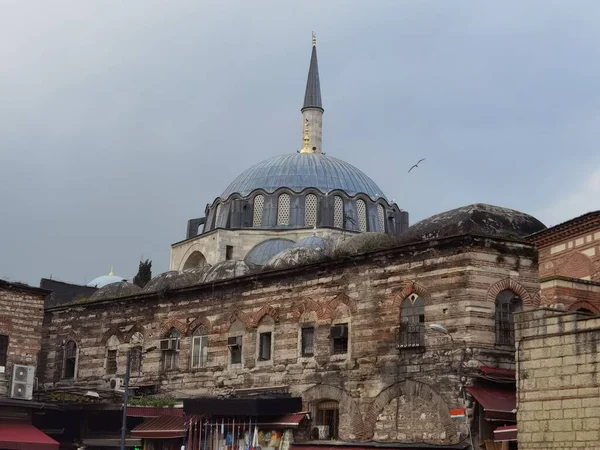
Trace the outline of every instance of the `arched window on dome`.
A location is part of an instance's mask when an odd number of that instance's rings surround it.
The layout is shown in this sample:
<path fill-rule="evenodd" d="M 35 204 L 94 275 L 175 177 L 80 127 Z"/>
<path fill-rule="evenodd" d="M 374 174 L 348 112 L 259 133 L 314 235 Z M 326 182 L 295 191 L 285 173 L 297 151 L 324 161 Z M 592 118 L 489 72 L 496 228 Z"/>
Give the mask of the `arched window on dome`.
<path fill-rule="evenodd" d="M 362 232 L 366 232 L 367 230 L 366 204 L 364 200 L 360 199 L 358 199 L 356 203 L 357 212 L 359 229 Z"/>
<path fill-rule="evenodd" d="M 384 208 L 380 203 L 377 207 L 379 226 L 379 231 L 381 232 L 385 232 L 385 210 Z"/>
<path fill-rule="evenodd" d="M 278 202 L 277 225 L 289 225 L 290 215 L 290 194 L 284 193 L 278 196 Z"/>
<path fill-rule="evenodd" d="M 264 196 L 259 194 L 254 197 L 253 206 L 253 227 L 262 227 L 263 223 L 263 213 L 264 203 L 265 199 Z"/>
<path fill-rule="evenodd" d="M 219 227 L 219 223 L 221 212 L 221 206 L 220 202 L 217 206 L 215 216 L 215 221 L 214 228 L 218 228 Z"/>
<path fill-rule="evenodd" d="M 334 196 L 334 227 L 340 228 L 344 228 L 344 203 L 342 197 L 338 196 Z"/>
<path fill-rule="evenodd" d="M 305 198 L 305 226 L 309 226 L 314 227 L 317 225 L 317 199 L 316 195 L 312 194 L 307 194 Z"/>

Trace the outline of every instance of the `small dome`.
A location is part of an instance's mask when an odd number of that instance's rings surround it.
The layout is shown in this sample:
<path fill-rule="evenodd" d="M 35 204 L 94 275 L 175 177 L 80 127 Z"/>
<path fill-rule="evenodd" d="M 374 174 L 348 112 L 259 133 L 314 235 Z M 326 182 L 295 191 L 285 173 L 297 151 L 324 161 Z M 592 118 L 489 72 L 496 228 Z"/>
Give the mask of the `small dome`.
<path fill-rule="evenodd" d="M 397 240 L 388 234 L 375 232 L 365 232 L 353 236 L 343 241 L 335 248 L 334 253 L 337 256 L 348 256 L 353 255 L 390 248 L 397 245 Z"/>
<path fill-rule="evenodd" d="M 275 255 L 290 247 L 294 246 L 294 241 L 286 239 L 274 238 L 276 239 L 269 239 L 262 242 L 253 247 L 247 254 L 244 260 L 249 266 L 263 266 Z"/>
<path fill-rule="evenodd" d="M 195 279 L 196 280 L 194 284 L 197 284 L 202 283 L 205 276 L 208 270 L 213 266 L 207 263 L 203 265 L 203 266 L 190 269 L 184 269 L 183 271 L 184 273 L 192 275 Z"/>
<path fill-rule="evenodd" d="M 300 240 L 294 244 L 294 247 L 300 247 L 311 248 L 325 251 L 329 251 L 332 246 L 330 241 L 315 235 L 311 235 Z"/>
<path fill-rule="evenodd" d="M 288 249 L 287 249 L 270 259 L 264 268 L 273 270 L 286 268 L 301 265 L 306 265 L 320 261 L 326 258 L 326 253 L 322 250 L 305 247 L 293 247 Z"/>
<path fill-rule="evenodd" d="M 195 274 L 188 271 L 181 272 L 179 271 L 169 271 L 158 275 L 150 280 L 143 289 L 144 292 L 159 292 L 190 286 L 199 283 L 198 278 Z"/>
<path fill-rule="evenodd" d="M 216 264 L 208 270 L 203 280 L 205 283 L 234 278 L 248 274 L 250 270 L 249 266 L 244 261 L 234 260 L 226 260 Z"/>
<path fill-rule="evenodd" d="M 124 278 L 115 275 L 111 273 L 110 275 L 101 276 L 94 279 L 87 284 L 88 287 L 92 287 L 101 288 L 110 284 L 114 283 L 118 283 L 124 280 Z"/>
<path fill-rule="evenodd" d="M 366 194 L 375 200 L 381 198 L 385 199 L 385 195 L 375 182 L 360 170 L 348 163 L 336 158 L 320 153 L 292 153 L 273 157 L 259 163 L 248 169 L 236 178 L 226 189 L 220 197 L 224 199 L 235 193 L 245 196 L 256 189 L 262 189 L 269 193 L 273 192 L 282 187 L 286 187 L 296 192 L 300 192 L 307 188 L 315 188 L 324 193 L 339 189 L 351 196 L 361 193 Z"/>
<path fill-rule="evenodd" d="M 422 241 L 465 234 L 471 234 L 519 239 L 542 230 L 546 228 L 544 224 L 532 216 L 515 210 L 480 203 L 466 206 L 437 214 L 421 221 L 410 227 L 402 237 L 402 241 Z"/>
<path fill-rule="evenodd" d="M 125 281 L 121 281 L 119 282 L 111 283 L 99 289 L 91 296 L 91 300 L 96 300 L 115 299 L 120 297 L 124 297 L 128 296 L 133 295 L 142 291 L 140 287 L 132 283 Z"/>

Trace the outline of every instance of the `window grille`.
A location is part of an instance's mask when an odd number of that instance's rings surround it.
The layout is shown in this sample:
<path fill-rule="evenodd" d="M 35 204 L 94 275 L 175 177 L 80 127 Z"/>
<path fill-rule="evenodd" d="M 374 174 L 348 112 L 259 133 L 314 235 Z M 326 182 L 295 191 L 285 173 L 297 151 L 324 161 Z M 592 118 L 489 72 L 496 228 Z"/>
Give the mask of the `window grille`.
<path fill-rule="evenodd" d="M 339 196 L 334 196 L 334 227 L 340 228 L 344 228 L 344 206 L 343 199 Z"/>
<path fill-rule="evenodd" d="M 290 213 L 290 198 L 289 194 L 284 193 L 279 196 L 278 201 L 278 206 L 277 225 L 289 225 Z"/>
<path fill-rule="evenodd" d="M 366 232 L 367 230 L 366 204 L 365 204 L 364 200 L 360 199 L 356 202 L 359 230 L 362 232 Z"/>
<path fill-rule="evenodd" d="M 194 332 L 192 339 L 192 359 L 191 364 L 192 368 L 197 368 L 204 367 L 208 360 L 208 334 L 204 327 L 198 327 Z"/>
<path fill-rule="evenodd" d="M 180 334 L 176 329 L 171 329 L 170 333 L 165 337 L 173 342 L 172 343 L 169 349 L 163 350 L 163 369 L 166 371 L 177 370 L 179 362 L 179 356 Z"/>
<path fill-rule="evenodd" d="M 117 350 L 107 350 L 107 354 L 106 373 L 109 374 L 115 374 L 117 371 Z"/>
<path fill-rule="evenodd" d="M 216 209 L 215 218 L 215 224 L 214 228 L 218 228 L 220 224 L 219 223 L 221 212 L 221 204 L 218 204 Z"/>
<path fill-rule="evenodd" d="M 230 364 L 238 364 L 242 363 L 242 349 L 243 351 L 242 342 L 242 336 L 237 336 L 233 337 L 228 337 L 228 345 L 230 352 Z"/>
<path fill-rule="evenodd" d="M 305 327 L 301 329 L 301 353 L 303 357 L 309 357 L 314 355 L 314 327 Z"/>
<path fill-rule="evenodd" d="M 265 333 L 260 333 L 259 338 L 259 350 L 258 359 L 261 361 L 267 361 L 271 359 L 271 352 L 272 332 L 263 332 Z"/>
<path fill-rule="evenodd" d="M 496 344 L 501 345 L 514 346 L 514 318 L 513 313 L 521 311 L 522 305 L 521 299 L 517 294 L 510 290 L 504 290 L 497 295 L 495 302 L 495 318 Z"/>
<path fill-rule="evenodd" d="M 347 322 L 342 324 L 338 324 L 331 327 L 331 334 L 332 348 L 333 354 L 343 354 L 347 353 L 348 349 L 348 326 Z"/>
<path fill-rule="evenodd" d="M 385 210 L 383 206 L 382 205 L 378 205 L 377 207 L 379 224 L 379 231 L 381 232 L 385 232 Z"/>
<path fill-rule="evenodd" d="M 262 227 L 263 223 L 263 216 L 264 200 L 265 200 L 263 195 L 256 195 L 254 198 L 253 224 L 253 227 Z"/>
<path fill-rule="evenodd" d="M 400 348 L 423 347 L 425 344 L 424 340 L 425 332 L 424 300 L 413 293 L 403 301 L 401 306 L 400 317 L 399 344 Z"/>
<path fill-rule="evenodd" d="M 339 423 L 339 403 L 331 400 L 327 400 L 319 403 L 317 407 L 316 423 L 317 427 L 327 427 L 322 431 L 327 431 L 323 436 L 319 436 L 319 439 L 338 439 Z"/>
<path fill-rule="evenodd" d="M 75 378 L 76 365 L 77 359 L 77 346 L 74 341 L 70 341 L 65 345 L 64 356 L 64 361 L 63 378 L 70 379 Z"/>
<path fill-rule="evenodd" d="M 305 226 L 316 226 L 317 222 L 317 199 L 316 195 L 312 194 L 308 194 L 305 198 Z"/>

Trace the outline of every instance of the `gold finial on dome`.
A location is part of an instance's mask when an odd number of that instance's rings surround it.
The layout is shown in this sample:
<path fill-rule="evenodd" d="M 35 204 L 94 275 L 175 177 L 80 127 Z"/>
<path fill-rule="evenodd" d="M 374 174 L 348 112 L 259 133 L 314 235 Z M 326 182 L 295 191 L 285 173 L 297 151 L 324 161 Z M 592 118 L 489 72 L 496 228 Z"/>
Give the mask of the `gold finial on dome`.
<path fill-rule="evenodd" d="M 316 37 L 314 32 L 312 32 L 312 43 L 313 47 L 316 47 Z"/>
<path fill-rule="evenodd" d="M 309 146 L 310 137 L 309 136 L 309 123 L 308 119 L 305 120 L 304 135 L 303 139 L 304 143 L 304 147 L 300 150 L 300 153 L 313 153 Z"/>
<path fill-rule="evenodd" d="M 114 276 L 113 267 L 112 265 L 109 273 L 109 276 Z"/>

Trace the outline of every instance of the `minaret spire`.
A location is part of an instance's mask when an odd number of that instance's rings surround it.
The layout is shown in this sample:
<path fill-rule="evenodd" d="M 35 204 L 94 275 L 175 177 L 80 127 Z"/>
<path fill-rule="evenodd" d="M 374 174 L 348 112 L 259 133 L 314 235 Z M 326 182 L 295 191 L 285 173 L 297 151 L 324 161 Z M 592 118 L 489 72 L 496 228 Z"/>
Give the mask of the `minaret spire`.
<path fill-rule="evenodd" d="M 310 122 L 309 139 L 309 147 L 313 153 L 322 153 L 322 118 L 324 110 L 322 104 L 319 75 L 316 47 L 316 37 L 314 33 L 312 35 L 312 50 L 304 101 L 304 104 L 301 110 L 303 118 L 303 131 L 307 122 Z"/>

